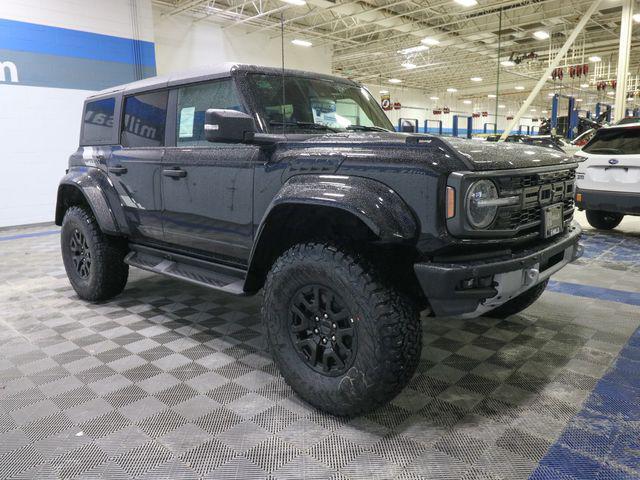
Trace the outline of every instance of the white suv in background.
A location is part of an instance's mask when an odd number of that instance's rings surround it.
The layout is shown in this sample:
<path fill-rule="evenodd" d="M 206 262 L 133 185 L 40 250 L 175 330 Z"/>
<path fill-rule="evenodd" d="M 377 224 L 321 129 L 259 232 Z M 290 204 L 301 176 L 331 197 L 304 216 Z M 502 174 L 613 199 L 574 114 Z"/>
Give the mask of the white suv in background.
<path fill-rule="evenodd" d="M 594 137 L 575 156 L 583 160 L 577 169 L 576 192 L 576 206 L 581 210 L 586 210 L 587 221 L 595 228 L 608 230 L 616 227 L 626 215 L 640 215 L 640 122 L 603 127 L 597 131 Z"/>

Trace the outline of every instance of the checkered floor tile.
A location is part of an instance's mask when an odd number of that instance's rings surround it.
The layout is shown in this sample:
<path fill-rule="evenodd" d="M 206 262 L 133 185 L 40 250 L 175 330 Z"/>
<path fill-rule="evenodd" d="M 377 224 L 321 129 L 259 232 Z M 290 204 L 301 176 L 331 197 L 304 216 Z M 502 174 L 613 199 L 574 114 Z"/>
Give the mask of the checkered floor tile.
<path fill-rule="evenodd" d="M 527 479 L 576 414 L 638 324 L 640 308 L 611 302 L 592 311 L 589 302 L 558 293 L 545 293 L 540 302 L 522 314 L 503 320 L 488 319 L 464 320 L 423 318 L 424 349 L 419 368 L 408 387 L 389 405 L 364 417 L 348 420 L 328 416 L 304 404 L 282 380 L 267 350 L 259 315 L 260 298 L 238 299 L 133 269 L 126 291 L 114 300 L 97 305 L 80 301 L 68 284 L 59 253 L 59 238 L 56 234 L 0 242 L 0 478 L 90 478 L 393 479 Z M 613 329 L 602 318 L 615 318 L 617 329 Z"/>

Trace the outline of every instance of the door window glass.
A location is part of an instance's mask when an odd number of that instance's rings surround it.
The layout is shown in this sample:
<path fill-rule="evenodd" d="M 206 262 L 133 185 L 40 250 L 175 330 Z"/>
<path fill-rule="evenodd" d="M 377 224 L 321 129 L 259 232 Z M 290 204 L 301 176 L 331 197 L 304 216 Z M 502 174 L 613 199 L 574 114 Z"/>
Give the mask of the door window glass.
<path fill-rule="evenodd" d="M 126 147 L 158 147 L 164 145 L 165 126 L 167 110 L 167 105 L 168 91 L 160 91 L 151 93 L 132 96 L 126 98 L 124 106 L 124 113 L 121 136 L 121 144 Z"/>
<path fill-rule="evenodd" d="M 226 79 L 207 83 L 188 86 L 179 89 L 178 94 L 176 136 L 177 146 L 211 145 L 205 140 L 204 129 L 205 111 L 210 108 L 235 110 L 244 112 L 245 110 L 242 106 L 231 79 Z"/>
<path fill-rule="evenodd" d="M 115 98 L 105 98 L 98 100 L 86 103 L 83 119 L 83 127 L 81 145 L 90 145 L 113 141 L 113 121 L 115 105 Z"/>

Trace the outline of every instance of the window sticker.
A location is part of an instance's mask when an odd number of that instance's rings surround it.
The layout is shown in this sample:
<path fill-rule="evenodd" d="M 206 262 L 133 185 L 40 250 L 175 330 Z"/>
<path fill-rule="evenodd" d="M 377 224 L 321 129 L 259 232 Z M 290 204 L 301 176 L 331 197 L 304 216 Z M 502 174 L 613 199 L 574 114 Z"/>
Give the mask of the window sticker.
<path fill-rule="evenodd" d="M 193 133 L 195 112 L 195 107 L 183 107 L 180 112 L 179 133 L 179 138 L 186 138 L 193 137 Z"/>

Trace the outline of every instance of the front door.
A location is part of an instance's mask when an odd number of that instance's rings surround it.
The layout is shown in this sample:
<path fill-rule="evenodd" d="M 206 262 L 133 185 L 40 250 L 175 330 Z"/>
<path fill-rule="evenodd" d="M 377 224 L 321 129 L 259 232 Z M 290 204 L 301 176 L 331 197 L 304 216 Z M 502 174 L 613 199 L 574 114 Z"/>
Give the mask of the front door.
<path fill-rule="evenodd" d="M 156 243 L 163 241 L 161 211 L 161 180 L 160 173 L 164 151 L 164 142 L 168 92 L 165 90 L 126 97 L 123 100 L 123 113 L 120 137 L 121 148 L 113 150 L 111 154 L 106 160 L 109 177 L 120 197 L 129 225 L 132 241 L 149 241 Z"/>
<path fill-rule="evenodd" d="M 246 265 L 251 249 L 253 232 L 252 217 L 252 201 L 254 165 L 260 154 L 259 148 L 254 145 L 214 143 L 206 142 L 204 134 L 204 113 L 209 108 L 219 108 L 243 110 L 230 78 L 178 88 L 177 95 L 175 146 L 166 149 L 162 170 L 163 214 L 165 241 L 181 249 L 188 249 L 232 265 Z"/>

